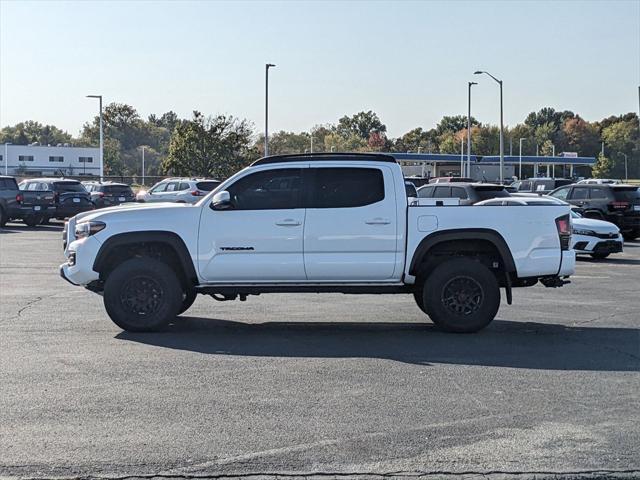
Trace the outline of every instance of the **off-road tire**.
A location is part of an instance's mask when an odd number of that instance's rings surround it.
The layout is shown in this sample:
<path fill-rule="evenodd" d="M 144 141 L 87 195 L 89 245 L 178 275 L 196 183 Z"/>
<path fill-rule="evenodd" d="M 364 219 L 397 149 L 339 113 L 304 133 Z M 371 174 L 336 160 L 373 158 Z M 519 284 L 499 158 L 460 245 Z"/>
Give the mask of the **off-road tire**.
<path fill-rule="evenodd" d="M 182 297 L 182 303 L 180 308 L 177 315 L 179 315 L 185 312 L 192 306 L 195 301 L 197 297 L 197 294 L 194 288 L 190 288 L 183 292 Z"/>
<path fill-rule="evenodd" d="M 104 304 L 108 314 L 114 323 L 125 330 L 133 332 L 144 332 L 155 331 L 165 326 L 175 318 L 181 307 L 183 300 L 182 296 L 183 290 L 177 275 L 171 267 L 161 261 L 144 257 L 127 260 L 114 269 L 108 277 L 104 287 Z"/>
<path fill-rule="evenodd" d="M 437 266 L 426 280 L 423 290 L 423 302 L 430 318 L 437 327 L 447 332 L 464 333 L 477 332 L 489 324 L 495 317 L 500 305 L 500 294 L 498 282 L 493 273 L 485 265 L 470 259 L 461 258 L 446 261 Z"/>
<path fill-rule="evenodd" d="M 43 217 L 38 215 L 30 215 L 24 218 L 23 217 L 23 221 L 27 227 L 35 227 L 41 224 L 43 219 Z"/>

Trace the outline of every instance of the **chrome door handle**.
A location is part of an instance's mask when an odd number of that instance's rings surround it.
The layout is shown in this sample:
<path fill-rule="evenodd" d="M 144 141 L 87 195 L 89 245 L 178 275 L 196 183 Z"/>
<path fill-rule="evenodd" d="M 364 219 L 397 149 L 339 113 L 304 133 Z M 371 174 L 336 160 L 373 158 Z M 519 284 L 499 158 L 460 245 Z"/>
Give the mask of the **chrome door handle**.
<path fill-rule="evenodd" d="M 366 224 L 371 225 L 386 225 L 391 223 L 391 221 L 387 219 L 381 218 L 376 218 L 369 220 L 365 221 Z"/>
<path fill-rule="evenodd" d="M 291 219 L 284 219 L 286 220 L 278 221 L 277 220 L 276 225 L 281 226 L 298 226 L 302 224 L 300 223 L 302 222 Z"/>

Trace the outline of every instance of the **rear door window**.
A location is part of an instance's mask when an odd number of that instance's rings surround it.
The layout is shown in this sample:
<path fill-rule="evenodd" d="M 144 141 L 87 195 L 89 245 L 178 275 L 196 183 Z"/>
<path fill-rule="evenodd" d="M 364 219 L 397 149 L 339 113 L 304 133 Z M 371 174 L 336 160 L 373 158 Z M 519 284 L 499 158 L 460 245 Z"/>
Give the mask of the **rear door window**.
<path fill-rule="evenodd" d="M 597 187 L 595 188 L 591 188 L 590 191 L 590 198 L 593 199 L 607 199 L 608 197 L 608 193 L 606 189 L 601 187 Z"/>
<path fill-rule="evenodd" d="M 589 192 L 589 188 L 587 187 L 574 187 L 571 193 L 570 199 L 573 200 L 585 200 L 588 198 Z"/>
<path fill-rule="evenodd" d="M 190 187 L 189 183 L 185 182 L 181 182 L 179 185 L 178 190 L 181 191 L 188 190 Z"/>
<path fill-rule="evenodd" d="M 202 181 L 196 183 L 196 187 L 198 190 L 205 191 L 211 191 L 215 189 L 222 182 L 216 181 Z"/>
<path fill-rule="evenodd" d="M 451 198 L 450 187 L 446 186 L 438 186 L 437 188 L 436 186 L 434 193 L 433 198 Z"/>
<path fill-rule="evenodd" d="M 458 198 L 462 200 L 468 199 L 468 196 L 466 190 L 462 187 L 452 187 L 451 189 L 453 198 Z"/>
<path fill-rule="evenodd" d="M 557 198 L 561 200 L 566 200 L 569 192 L 571 188 L 569 187 L 564 187 L 566 188 L 561 188 L 550 194 L 551 197 Z"/>
<path fill-rule="evenodd" d="M 314 178 L 312 192 L 309 208 L 351 208 L 360 207 L 380 202 L 385 198 L 384 181 L 382 171 L 376 168 L 313 168 Z"/>
<path fill-rule="evenodd" d="M 155 194 L 156 193 L 160 193 L 165 191 L 167 187 L 168 183 L 166 182 L 165 182 L 157 185 L 150 190 L 149 193 Z"/>

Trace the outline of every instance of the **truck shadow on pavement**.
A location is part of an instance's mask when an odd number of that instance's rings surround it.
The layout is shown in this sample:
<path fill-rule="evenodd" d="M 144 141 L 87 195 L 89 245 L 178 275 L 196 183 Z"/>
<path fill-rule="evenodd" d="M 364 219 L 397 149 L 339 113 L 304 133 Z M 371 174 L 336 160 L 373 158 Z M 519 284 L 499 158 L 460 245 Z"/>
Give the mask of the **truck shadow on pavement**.
<path fill-rule="evenodd" d="M 485 330 L 476 334 L 459 335 L 442 333 L 429 324 L 412 323 L 312 322 L 268 322 L 260 324 L 250 324 L 232 321 L 179 316 L 180 320 L 162 332 L 141 334 L 122 332 L 116 338 L 148 345 L 213 355 L 316 358 L 379 358 L 420 365 L 451 364 L 553 370 L 614 371 L 640 371 L 640 330 L 633 328 L 592 327 L 496 320 Z"/>

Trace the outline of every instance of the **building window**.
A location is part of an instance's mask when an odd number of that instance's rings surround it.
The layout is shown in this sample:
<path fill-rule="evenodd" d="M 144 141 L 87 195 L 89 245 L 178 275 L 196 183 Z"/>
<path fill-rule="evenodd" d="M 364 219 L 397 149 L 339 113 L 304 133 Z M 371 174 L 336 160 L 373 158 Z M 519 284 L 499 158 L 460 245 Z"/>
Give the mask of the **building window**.
<path fill-rule="evenodd" d="M 20 162 L 33 162 L 34 160 L 34 156 L 30 155 L 20 155 L 19 154 L 18 159 Z"/>
<path fill-rule="evenodd" d="M 82 163 L 93 163 L 93 157 L 79 157 L 79 162 Z"/>
<path fill-rule="evenodd" d="M 49 156 L 49 162 L 62 162 L 64 161 L 64 157 L 62 156 Z"/>

